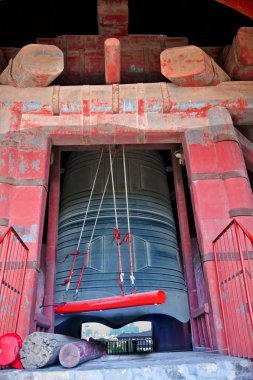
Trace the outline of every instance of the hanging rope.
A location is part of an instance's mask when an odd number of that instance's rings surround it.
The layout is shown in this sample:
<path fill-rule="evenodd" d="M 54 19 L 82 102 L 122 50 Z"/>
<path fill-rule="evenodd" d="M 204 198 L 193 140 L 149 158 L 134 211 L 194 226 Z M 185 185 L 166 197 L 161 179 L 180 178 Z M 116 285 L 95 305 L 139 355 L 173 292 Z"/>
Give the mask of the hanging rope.
<path fill-rule="evenodd" d="M 118 261 L 119 263 L 119 275 L 118 280 L 119 286 L 121 290 L 121 295 L 124 295 L 123 283 L 124 279 L 124 275 L 123 270 L 121 253 L 120 236 L 119 228 L 118 224 L 117 209 L 116 203 L 115 188 L 113 171 L 113 167 L 111 151 L 111 147 L 109 144 L 109 151 L 110 165 L 111 177 L 112 185 L 113 199 L 114 205 L 115 219 L 115 223 L 114 232 L 115 230 L 114 238 L 117 242 Z"/>
<path fill-rule="evenodd" d="M 106 180 L 104 190 L 101 199 L 96 217 L 93 228 L 90 238 L 87 248 L 86 252 L 85 252 L 83 264 L 81 270 L 76 287 L 76 296 L 78 292 L 80 287 L 84 272 L 85 269 L 87 265 L 89 256 L 90 250 L 92 243 L 97 224 L 98 219 L 99 217 L 103 202 L 107 188 L 109 180 L 111 174 L 111 170 L 110 169 Z M 113 164 L 116 154 L 116 149 L 112 158 L 112 162 Z"/>
<path fill-rule="evenodd" d="M 66 288 L 65 291 L 68 292 L 70 286 L 74 271 L 77 258 L 79 251 L 81 241 L 89 210 L 90 205 L 94 190 L 99 170 L 104 150 L 104 147 L 102 147 L 99 160 L 92 187 L 90 195 L 86 209 L 85 215 L 80 233 L 79 238 L 77 245 L 76 250 L 74 253 L 68 254 L 62 262 L 64 262 L 69 255 L 74 255 L 74 257 L 70 271 L 68 279 L 66 280 L 65 281 L 63 285 L 67 287 Z"/>
<path fill-rule="evenodd" d="M 129 252 L 130 264 L 130 279 L 131 285 L 133 289 L 132 293 L 136 293 L 135 279 L 134 272 L 133 254 L 132 247 L 132 242 L 130 226 L 129 204 L 128 199 L 128 191 L 127 174 L 126 170 L 125 153 L 125 148 L 123 144 L 122 148 L 123 156 L 123 165 L 124 177 L 125 187 L 126 207 L 127 219 L 128 231 L 126 235 L 122 240 L 120 243 L 120 246 L 123 242 L 128 241 Z"/>
<path fill-rule="evenodd" d="M 80 245 L 86 221 L 90 205 L 94 190 L 98 174 L 101 163 L 102 158 L 104 150 L 104 146 L 101 151 L 101 152 L 97 168 L 94 179 L 92 187 L 91 192 L 88 203 L 86 210 L 85 216 L 82 227 L 79 238 L 77 246 L 77 252 L 79 249 Z"/>
<path fill-rule="evenodd" d="M 66 291 L 65 289 L 66 293 L 69 289 L 70 285 L 73 275 L 76 262 L 78 254 L 78 251 L 74 252 L 72 254 L 74 257 L 70 271 L 69 276 L 67 280 L 65 280 L 64 285 L 65 287 L 66 285 Z"/>

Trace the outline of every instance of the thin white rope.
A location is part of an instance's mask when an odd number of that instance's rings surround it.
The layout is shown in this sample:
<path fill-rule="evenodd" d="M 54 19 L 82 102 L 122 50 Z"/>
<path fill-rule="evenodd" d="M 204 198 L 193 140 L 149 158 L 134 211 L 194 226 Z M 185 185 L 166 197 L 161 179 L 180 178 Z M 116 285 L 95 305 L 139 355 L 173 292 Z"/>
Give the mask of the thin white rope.
<path fill-rule="evenodd" d="M 70 283 L 71 283 L 74 271 L 78 253 L 78 249 L 79 250 L 82 237 L 89 210 L 90 205 L 94 190 L 98 174 L 101 162 L 104 149 L 104 147 L 102 147 L 102 148 L 98 164 L 93 183 L 89 199 L 85 214 L 84 220 L 82 226 L 80 233 L 79 238 L 76 249 L 76 253 L 74 256 L 74 257 L 70 271 L 69 277 L 68 277 L 65 290 L 65 293 L 66 295 L 70 287 Z"/>
<path fill-rule="evenodd" d="M 117 215 L 116 200 L 115 191 L 114 178 L 113 171 L 112 160 L 111 151 L 111 147 L 109 144 L 109 150 L 110 166 L 111 176 L 112 186 L 113 198 L 114 204 L 115 220 L 116 227 L 118 230 L 118 220 Z"/>
<path fill-rule="evenodd" d="M 124 175 L 125 189 L 126 207 L 127 217 L 128 231 L 130 234 L 130 222 L 129 209 L 128 196 L 128 192 L 127 175 L 126 171 L 125 154 L 125 149 L 124 145 L 122 146 L 123 152 L 123 167 Z"/>
<path fill-rule="evenodd" d="M 104 149 L 104 146 L 101 151 L 101 152 L 97 168 L 94 179 L 90 195 L 88 202 L 84 219 L 80 234 L 79 239 L 77 245 L 76 251 L 78 251 L 80 246 L 83 233 L 87 218 L 87 217 L 89 210 L 90 205 L 94 190 L 98 174 L 99 171 L 102 158 Z"/>
<path fill-rule="evenodd" d="M 114 203 L 115 221 L 117 232 L 118 234 L 119 230 L 117 213 L 116 198 L 115 193 L 115 189 L 114 178 L 112 160 L 111 151 L 111 147 L 109 144 L 109 149 L 110 167 L 111 173 L 112 187 L 113 199 Z M 124 291 L 122 286 L 124 279 L 124 275 L 122 263 L 121 252 L 120 243 L 118 238 L 117 241 L 118 258 L 119 262 L 119 276 L 121 291 L 122 294 L 124 294 Z"/>
<path fill-rule="evenodd" d="M 84 259 L 83 264 L 79 277 L 76 288 L 76 296 L 77 296 L 79 289 L 83 276 L 85 268 L 88 262 L 89 254 L 90 249 L 95 231 L 97 223 L 100 213 L 105 195 L 107 188 L 109 180 L 111 174 L 110 169 L 105 183 L 105 184 L 102 196 L 100 202 L 99 206 L 95 220 L 92 232 L 88 244 L 87 249 L 84 255 Z M 115 149 L 114 155 L 112 159 L 112 163 L 113 162 L 116 155 L 116 151 Z"/>
<path fill-rule="evenodd" d="M 130 281 L 132 286 L 135 287 L 135 283 L 134 268 L 133 258 L 132 247 L 132 240 L 130 226 L 130 216 L 129 211 L 128 192 L 128 187 L 127 178 L 125 154 L 125 147 L 123 144 L 122 148 L 123 154 L 123 168 L 124 176 L 125 188 L 126 208 L 127 215 L 128 233 L 128 238 L 130 262 Z"/>
<path fill-rule="evenodd" d="M 99 206 L 98 210 L 94 224 L 94 225 L 90 239 L 89 243 L 88 244 L 88 249 L 89 249 L 92 242 L 96 227 L 99 216 L 102 206 L 104 198 L 107 188 L 110 176 L 111 175 L 111 171 L 109 169 L 109 172 L 106 181 L 104 189 Z M 112 158 L 112 164 L 114 160 L 116 155 L 116 149 Z"/>

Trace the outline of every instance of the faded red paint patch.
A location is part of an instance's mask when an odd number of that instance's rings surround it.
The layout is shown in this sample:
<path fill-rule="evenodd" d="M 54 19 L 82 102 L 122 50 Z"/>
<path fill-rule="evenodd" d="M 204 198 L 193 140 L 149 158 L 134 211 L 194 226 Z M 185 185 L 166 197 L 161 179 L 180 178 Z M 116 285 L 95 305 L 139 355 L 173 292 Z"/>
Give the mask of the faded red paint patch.
<path fill-rule="evenodd" d="M 145 103 L 143 99 L 139 99 L 138 102 L 138 113 L 139 115 L 143 115 L 144 113 L 144 111 Z"/>

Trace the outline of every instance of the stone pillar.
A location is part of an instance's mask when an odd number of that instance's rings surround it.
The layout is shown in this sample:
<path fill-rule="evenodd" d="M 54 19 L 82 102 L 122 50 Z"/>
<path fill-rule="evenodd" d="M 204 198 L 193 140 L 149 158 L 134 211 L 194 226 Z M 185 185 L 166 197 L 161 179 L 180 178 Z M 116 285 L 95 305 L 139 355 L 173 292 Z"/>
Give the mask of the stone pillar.
<path fill-rule="evenodd" d="M 252 231 L 253 225 L 253 197 L 242 153 L 238 143 L 235 130 L 229 113 L 226 109 L 217 108 L 209 111 L 210 127 L 206 128 L 190 129 L 186 132 L 183 145 L 196 226 L 197 235 L 203 263 L 204 272 L 208 287 L 213 316 L 213 334 L 216 340 L 216 347 L 221 353 L 225 351 L 226 345 L 216 276 L 212 248 L 212 242 L 215 238 L 229 223 L 234 216 L 249 230 Z"/>
<path fill-rule="evenodd" d="M 16 132 L 1 136 L 0 147 L 0 219 L 2 227 L 13 226 L 29 249 L 26 277 L 24 285 L 24 291 L 19 316 L 17 331 L 21 336 L 25 337 L 29 332 L 34 331 L 34 317 L 37 289 L 38 275 L 40 268 L 40 260 L 45 208 L 47 196 L 47 190 L 51 148 L 48 140 L 42 133 L 28 133 Z"/>

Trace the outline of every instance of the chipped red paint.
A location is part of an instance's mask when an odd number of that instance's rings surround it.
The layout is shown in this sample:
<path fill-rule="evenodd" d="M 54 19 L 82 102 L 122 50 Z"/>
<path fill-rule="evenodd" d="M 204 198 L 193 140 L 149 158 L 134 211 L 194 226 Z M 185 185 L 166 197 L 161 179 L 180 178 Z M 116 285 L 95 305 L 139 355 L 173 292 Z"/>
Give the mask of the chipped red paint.
<path fill-rule="evenodd" d="M 63 72 L 59 79 L 60 84 L 105 84 L 104 45 L 107 36 L 89 36 L 85 35 L 67 36 L 65 35 L 54 38 L 38 38 L 36 43 L 45 44 L 50 44 L 58 46 L 63 52 L 65 56 L 65 67 Z M 160 65 L 159 54 L 165 49 L 171 47 L 188 45 L 188 40 L 184 37 L 168 37 L 164 35 L 129 35 L 125 36 L 117 36 L 121 46 L 121 83 L 137 83 L 145 82 L 162 81 L 163 77 L 160 71 Z"/>
<path fill-rule="evenodd" d="M 192 269 L 193 267 L 193 250 L 192 252 L 190 233 L 185 194 L 183 181 L 182 170 L 179 163 L 179 160 L 176 156 L 177 149 L 178 148 L 174 147 L 171 152 L 172 156 L 172 161 L 176 198 L 177 210 L 179 223 L 179 227 L 181 240 L 181 248 L 183 257 L 184 267 L 184 274 L 187 286 L 190 311 L 190 320 L 193 337 L 193 341 L 194 347 L 198 339 L 198 328 L 196 322 L 192 317 L 193 313 L 198 307 L 198 300 L 196 290 L 196 283 L 194 273 Z"/>
<path fill-rule="evenodd" d="M 232 79 L 239 80 L 253 80 L 253 27 L 244 27 L 240 28 L 233 41 L 232 45 L 229 49 L 225 59 L 223 67 L 226 72 L 230 75 Z"/>
<path fill-rule="evenodd" d="M 144 113 L 145 103 L 143 99 L 139 99 L 138 102 L 138 113 L 139 115 L 143 115 Z"/>
<path fill-rule="evenodd" d="M 217 142 L 218 134 L 221 138 L 238 139 L 233 134 L 231 115 L 234 119 L 240 112 L 245 125 L 253 122 L 252 84 L 246 83 L 236 83 L 229 82 L 214 87 L 202 88 L 180 88 L 172 84 L 167 85 L 172 112 L 163 113 L 164 101 L 160 84 L 119 85 L 120 102 L 119 113 L 112 113 L 112 86 L 101 86 L 63 87 L 59 88 L 59 117 L 48 113 L 48 109 L 52 109 L 53 88 L 21 90 L 6 86 L 4 92 L 0 92 L 0 101 L 8 108 L 7 103 L 15 108 L 15 99 L 19 99 L 17 108 L 22 116 L 15 136 L 9 132 L 12 128 L 12 117 L 7 114 L 1 115 L 1 125 L 6 125 L 6 134 L 2 137 L 5 144 L 1 149 L 0 162 L 3 166 L 0 188 L 1 199 L 0 208 L 1 216 L 7 218 L 16 226 L 29 247 L 31 254 L 30 261 L 34 261 L 35 268 L 28 269 L 28 280 L 25 286 L 26 303 L 21 304 L 19 331 L 24 336 L 35 328 L 32 317 L 35 307 L 37 277 L 36 264 L 39 268 L 41 238 L 48 180 L 50 145 L 46 142 L 48 138 L 56 145 L 92 145 L 112 143 L 143 144 L 178 143 L 186 140 L 185 149 L 187 168 L 191 186 L 193 204 L 200 247 L 203 255 L 210 253 L 210 242 L 229 219 L 228 208 L 251 207 L 251 198 L 242 157 L 237 141 Z M 194 180 L 192 174 L 225 172 L 229 170 L 245 171 L 245 178 Z M 212 307 L 216 309 L 218 305 L 211 261 L 204 264 L 207 283 L 212 296 Z M 214 315 L 214 333 L 216 337 L 218 350 L 223 348 L 223 335 L 219 328 L 221 319 Z M 23 102 L 32 99 L 37 104 L 37 108 L 22 107 Z M 244 223 L 250 226 L 253 221 L 248 217 L 244 217 Z M 212 199 L 220 199 L 214 207 Z M 29 204 L 29 212 L 24 208 L 24 204 Z M 219 109 L 224 104 L 228 110 Z M 216 137 L 215 149 L 212 135 Z M 220 165 L 216 165 L 218 154 Z M 17 141 L 13 147 L 14 136 Z M 240 193 L 240 199 L 235 195 Z M 213 131 L 210 135 L 210 126 Z M 228 135 L 231 130 L 232 137 Z"/>
<path fill-rule="evenodd" d="M 63 59 L 63 54 L 61 50 L 55 46 L 49 45 L 30 44 L 22 48 L 13 59 L 10 60 L 9 64 L 0 75 L 0 84 L 6 84 L 18 87 L 47 87 L 52 81 L 58 77 L 63 70 L 64 66 Z"/>
<path fill-rule="evenodd" d="M 106 39 L 104 44 L 105 66 L 105 80 L 106 84 L 116 84 L 120 83 L 120 72 L 121 68 L 120 59 L 120 42 L 118 39 L 114 38 L 110 38 Z"/>
<path fill-rule="evenodd" d="M 183 47 L 170 48 L 163 51 L 160 56 L 161 62 L 161 72 L 165 77 L 177 85 L 186 87 L 205 86 L 216 85 L 223 82 L 230 81 L 229 77 L 215 62 L 211 57 L 206 54 L 203 50 L 196 46 L 187 46 Z"/>
<path fill-rule="evenodd" d="M 240 125 L 252 123 L 253 102 L 252 95 L 252 85 L 248 82 L 230 82 L 223 83 L 214 87 L 181 88 L 167 83 L 170 105 L 170 114 L 177 114 L 179 118 L 184 119 L 189 116 L 206 116 L 210 108 L 217 107 L 223 107 L 228 109 L 233 119 L 240 116 Z M 78 86 L 59 87 L 59 113 L 60 117 L 57 118 L 53 117 L 53 125 L 61 125 L 65 121 L 71 125 L 75 118 L 84 113 L 86 116 L 90 114 L 102 115 L 112 115 L 116 122 L 118 114 L 113 115 L 112 102 L 112 86 L 90 86 L 78 87 Z M 35 115 L 38 115 L 38 120 L 43 116 L 45 121 L 53 115 L 53 106 L 52 102 L 53 92 L 53 87 L 42 89 L 26 89 L 25 94 L 20 90 L 6 86 L 4 92 L 1 92 L 0 97 L 1 110 L 6 109 L 27 115 L 26 119 L 36 120 Z M 167 117 L 163 112 L 163 96 L 160 83 L 149 84 L 143 84 L 143 94 L 138 89 L 138 85 L 119 85 L 120 92 L 119 107 L 119 113 L 126 116 L 137 113 L 139 108 L 141 112 L 147 112 L 155 117 L 162 113 L 162 118 Z M 3 111 L 2 124 L 6 125 L 5 120 L 11 119 L 10 113 Z M 9 123 L 7 128 L 6 131 L 10 130 L 12 123 Z M 26 123 L 22 123 L 22 128 L 26 128 Z M 32 101 L 27 101 L 27 97 L 33 99 Z M 124 124 L 128 125 L 127 118 Z M 88 100 L 85 93 L 89 94 Z M 66 116 L 66 120 L 62 117 Z"/>
<path fill-rule="evenodd" d="M 56 251 L 57 247 L 58 225 L 58 220 L 60 197 L 60 152 L 58 148 L 56 148 L 52 151 L 53 153 L 52 159 L 53 161 L 52 168 L 50 178 L 50 192 L 49 196 L 48 217 L 47 246 L 46 244 L 46 255 L 45 259 L 46 263 L 45 276 L 47 280 L 45 284 L 44 304 L 51 305 L 44 309 L 44 315 L 48 318 L 51 323 L 50 327 L 50 331 L 53 332 L 54 330 L 54 307 L 53 309 L 54 301 L 55 278 L 56 272 Z"/>
<path fill-rule="evenodd" d="M 210 127 L 205 130 L 188 130 L 185 134 L 185 140 L 183 144 L 193 206 L 198 240 L 202 258 L 205 277 L 209 292 L 211 296 L 210 300 L 212 308 L 217 348 L 221 351 L 226 349 L 226 345 L 225 332 L 220 311 L 221 310 L 219 296 L 215 271 L 214 262 L 210 257 L 210 252 L 212 252 L 212 239 L 226 226 L 230 219 L 229 210 L 241 207 L 253 209 L 253 198 L 241 150 L 237 141 L 237 135 L 230 118 L 225 110 L 215 110 L 210 119 L 211 122 Z M 252 229 L 253 221 L 251 217 L 241 215 L 240 218 L 244 225 Z M 213 126 L 216 119 L 217 126 Z"/>
<path fill-rule="evenodd" d="M 247 229 L 253 229 L 253 200 L 245 165 L 252 171 L 253 165 L 253 145 L 236 130 L 234 126 L 249 128 L 253 125 L 253 83 L 249 81 L 232 82 L 215 62 L 219 61 L 232 76 L 245 74 L 252 63 L 249 28 L 241 28 L 233 45 L 222 52 L 222 48 L 204 48 L 186 47 L 187 39 L 162 36 L 127 35 L 125 0 L 100 0 L 99 5 L 99 28 L 103 36 L 62 36 L 37 40 L 42 44 L 55 45 L 65 54 L 65 68 L 57 83 L 72 85 L 22 89 L 9 86 L 0 86 L 0 229 L 13 224 L 30 250 L 24 296 L 19 316 L 18 332 L 23 336 L 35 330 L 38 320 L 48 328 L 50 324 L 40 315 L 35 316 L 38 276 L 40 265 L 43 226 L 48 187 L 48 178 L 51 158 L 51 145 L 60 146 L 64 150 L 87 149 L 104 144 L 127 144 L 132 147 L 161 147 L 174 148 L 174 143 L 183 144 L 183 148 L 201 257 L 208 294 L 205 306 L 198 304 L 194 291 L 194 279 L 189 273 L 191 266 L 191 251 L 180 169 L 173 159 L 179 207 L 180 225 L 183 238 L 182 245 L 185 255 L 184 264 L 187 268 L 187 273 L 193 317 L 197 321 L 199 310 L 210 310 L 211 332 L 215 350 L 222 352 L 225 347 L 224 332 L 212 254 L 212 240 L 228 224 L 231 214 L 236 213 Z M 50 205 L 48 233 L 46 284 L 45 290 L 46 302 L 53 303 L 56 226 L 59 198 L 59 155 L 50 181 L 53 189 L 49 199 Z M 171 59 L 171 51 L 185 52 L 185 62 Z M 234 47 L 239 40 L 239 67 L 228 55 L 237 52 Z M 162 72 L 175 83 L 163 83 L 159 58 L 162 51 Z M 115 31 L 113 39 L 108 39 L 107 23 L 111 23 Z M 47 309 L 46 313 L 53 328 L 53 307 Z M 14 54 L 13 50 L 3 49 L 5 56 Z M 181 87 L 175 84 L 186 85 L 191 87 Z M 111 12 L 114 8 L 115 13 L 113 19 Z M 243 76 L 237 79 L 250 79 Z M 104 48 L 108 43 L 109 51 Z M 108 10 L 113 3 L 115 7 Z"/>
<path fill-rule="evenodd" d="M 128 33 L 128 0 L 98 0 L 98 24 L 99 34 L 110 36 L 114 36 L 127 35 Z"/>

